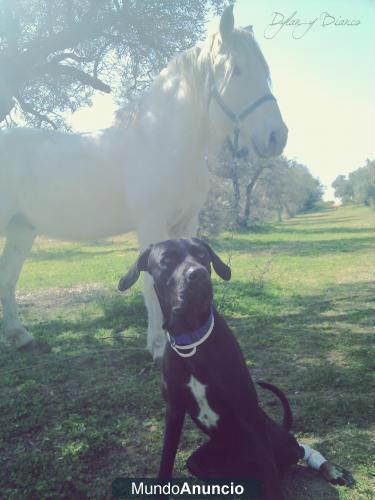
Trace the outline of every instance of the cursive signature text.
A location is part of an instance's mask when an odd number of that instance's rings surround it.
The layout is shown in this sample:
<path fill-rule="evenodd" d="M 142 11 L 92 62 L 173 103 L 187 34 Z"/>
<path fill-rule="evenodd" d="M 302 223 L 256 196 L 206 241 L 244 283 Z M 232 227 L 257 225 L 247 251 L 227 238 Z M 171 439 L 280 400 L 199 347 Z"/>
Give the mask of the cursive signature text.
<path fill-rule="evenodd" d="M 340 16 L 335 16 L 325 11 L 319 14 L 319 15 L 308 20 L 304 20 L 299 16 L 297 11 L 295 11 L 288 16 L 287 16 L 279 12 L 273 12 L 271 23 L 264 29 L 264 37 L 268 39 L 272 39 L 282 31 L 289 28 L 291 32 L 291 36 L 295 39 L 299 39 L 305 36 L 315 25 L 323 28 L 330 27 L 351 27 L 360 25 L 360 20 L 356 19 L 351 19 Z"/>

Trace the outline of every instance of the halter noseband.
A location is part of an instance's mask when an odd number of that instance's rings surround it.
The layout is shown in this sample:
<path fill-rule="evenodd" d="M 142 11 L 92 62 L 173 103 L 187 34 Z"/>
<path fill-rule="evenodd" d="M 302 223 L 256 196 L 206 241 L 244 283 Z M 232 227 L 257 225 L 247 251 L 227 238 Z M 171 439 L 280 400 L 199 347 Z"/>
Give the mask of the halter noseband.
<path fill-rule="evenodd" d="M 211 96 L 216 102 L 224 113 L 230 120 L 234 122 L 233 143 L 228 137 L 228 142 L 233 158 L 240 158 L 244 155 L 242 151 L 238 149 L 238 142 L 240 130 L 240 125 L 243 120 L 249 115 L 266 102 L 270 100 L 276 101 L 276 98 L 270 93 L 266 94 L 244 109 L 241 113 L 237 114 L 231 109 L 226 105 L 216 87 L 214 87 L 211 92 Z"/>

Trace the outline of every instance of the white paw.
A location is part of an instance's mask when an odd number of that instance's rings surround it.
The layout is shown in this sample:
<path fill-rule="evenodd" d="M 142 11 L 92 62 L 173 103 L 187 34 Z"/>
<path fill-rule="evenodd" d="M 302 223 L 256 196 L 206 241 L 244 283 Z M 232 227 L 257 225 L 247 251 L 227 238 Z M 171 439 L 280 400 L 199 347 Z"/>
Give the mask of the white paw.
<path fill-rule="evenodd" d="M 336 485 L 340 485 L 352 487 L 356 483 L 351 473 L 342 467 L 329 461 L 325 461 L 321 466 L 319 470 L 323 477 L 332 484 Z"/>

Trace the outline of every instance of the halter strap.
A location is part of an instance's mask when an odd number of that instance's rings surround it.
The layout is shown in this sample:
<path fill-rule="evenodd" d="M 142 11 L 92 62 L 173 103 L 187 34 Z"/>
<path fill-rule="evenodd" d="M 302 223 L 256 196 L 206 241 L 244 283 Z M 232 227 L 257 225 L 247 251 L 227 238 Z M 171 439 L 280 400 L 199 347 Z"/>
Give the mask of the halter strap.
<path fill-rule="evenodd" d="M 238 120 L 241 121 L 243 120 L 250 114 L 267 101 L 270 100 L 276 101 L 276 99 L 273 95 L 273 94 L 269 93 L 260 98 L 252 104 L 247 107 L 238 117 Z"/>
<path fill-rule="evenodd" d="M 270 93 L 263 96 L 243 110 L 241 113 L 237 114 L 232 111 L 226 104 L 223 100 L 222 97 L 216 88 L 213 88 L 211 94 L 216 101 L 219 106 L 222 110 L 231 120 L 237 124 L 242 121 L 250 114 L 267 101 L 270 100 L 276 101 L 276 98 Z"/>
<path fill-rule="evenodd" d="M 214 99 L 220 108 L 229 119 L 234 122 L 233 141 L 228 136 L 228 144 L 233 158 L 242 158 L 244 149 L 239 150 L 238 139 L 239 141 L 240 127 L 240 123 L 249 115 L 259 107 L 269 100 L 276 101 L 276 99 L 271 92 L 264 95 L 244 109 L 241 113 L 237 114 L 226 104 L 215 86 L 213 77 L 211 77 L 213 84 L 210 96 Z"/>
<path fill-rule="evenodd" d="M 236 122 L 238 121 L 238 117 L 224 102 L 220 94 L 216 88 L 213 88 L 211 94 L 211 95 L 216 101 L 219 106 L 222 110 L 232 121 Z"/>

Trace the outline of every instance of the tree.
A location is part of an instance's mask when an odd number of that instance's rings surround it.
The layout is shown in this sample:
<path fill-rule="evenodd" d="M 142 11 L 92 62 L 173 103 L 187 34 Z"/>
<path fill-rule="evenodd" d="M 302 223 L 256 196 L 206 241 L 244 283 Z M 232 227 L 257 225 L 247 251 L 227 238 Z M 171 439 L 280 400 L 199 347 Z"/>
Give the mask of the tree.
<path fill-rule="evenodd" d="M 351 187 L 353 195 L 353 201 L 357 203 L 364 203 L 368 205 L 375 201 L 375 160 L 371 160 L 367 159 L 365 166 L 361 167 L 350 173 L 348 177 L 348 181 Z"/>
<path fill-rule="evenodd" d="M 335 189 L 334 194 L 335 197 L 340 199 L 343 203 L 347 202 L 351 200 L 353 195 L 350 183 L 349 182 L 345 175 L 340 175 L 336 177 L 336 179 L 332 182 L 331 186 Z"/>
<path fill-rule="evenodd" d="M 264 160 L 250 161 L 246 158 L 233 158 L 231 148 L 226 144 L 221 153 L 220 161 L 211 166 L 211 171 L 215 174 L 231 181 L 233 192 L 233 202 L 232 213 L 237 227 L 247 228 L 250 220 L 252 201 L 252 195 L 259 179 L 265 169 L 270 168 L 274 166 L 274 160 Z"/>
<path fill-rule="evenodd" d="M 358 203 L 364 203 L 368 205 L 375 202 L 375 160 L 366 159 L 366 165 L 357 169 L 350 173 L 347 177 L 343 175 L 339 175 L 332 184 L 335 190 L 335 196 L 341 199 L 343 203 L 353 202 Z"/>
<path fill-rule="evenodd" d="M 175 53 L 193 45 L 203 33 L 208 12 L 212 8 L 220 11 L 225 0 L 99 0 L 0 0 L 0 124 L 16 119 L 18 113 L 29 125 L 58 127 L 65 125 L 61 113 L 68 110 L 75 111 L 78 107 L 88 104 L 94 91 L 110 92 L 112 88 L 118 98 L 129 98 L 146 87 L 154 76 L 161 70 Z"/>
<path fill-rule="evenodd" d="M 212 185 L 208 199 L 201 216 L 201 228 L 206 233 L 215 232 L 233 227 L 247 228 L 259 223 L 274 220 L 275 216 L 281 221 L 284 214 L 290 217 L 302 212 L 313 209 L 322 198 L 323 188 L 318 179 L 314 178 L 305 166 L 283 156 L 277 158 L 252 162 L 245 160 L 233 160 L 224 150 L 221 162 L 209 165 L 211 173 L 215 174 L 215 181 Z"/>
<path fill-rule="evenodd" d="M 318 179 L 314 178 L 309 171 L 307 167 L 293 160 L 290 160 L 282 156 L 274 161 L 274 169 L 266 171 L 258 187 L 259 191 L 254 201 L 261 207 L 267 208 L 268 211 L 275 211 L 280 222 L 284 213 L 289 217 L 313 209 L 317 203 L 321 200 L 323 192 L 323 188 Z"/>

